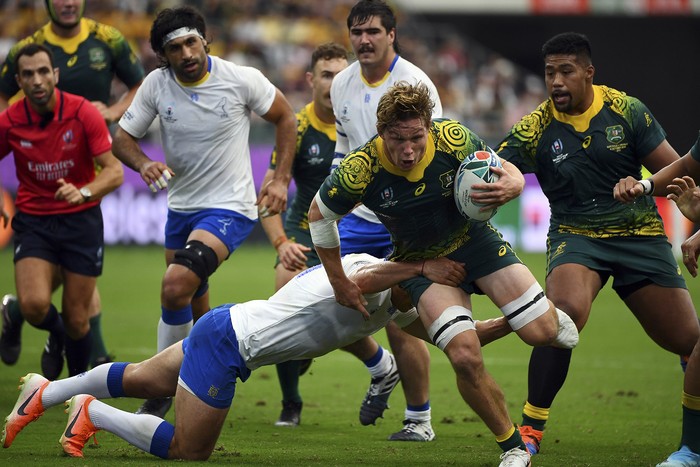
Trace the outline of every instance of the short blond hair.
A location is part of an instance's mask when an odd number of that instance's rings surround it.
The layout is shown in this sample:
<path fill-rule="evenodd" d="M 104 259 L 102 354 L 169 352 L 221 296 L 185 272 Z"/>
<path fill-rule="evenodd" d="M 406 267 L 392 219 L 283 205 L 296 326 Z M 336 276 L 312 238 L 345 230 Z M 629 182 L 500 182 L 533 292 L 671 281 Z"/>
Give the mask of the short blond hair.
<path fill-rule="evenodd" d="M 420 82 L 413 85 L 405 81 L 400 81 L 391 87 L 379 100 L 377 111 L 377 130 L 379 134 L 383 133 L 387 128 L 393 125 L 397 122 L 417 118 L 419 118 L 426 127 L 430 126 L 434 105 L 428 87 L 424 84 Z"/>

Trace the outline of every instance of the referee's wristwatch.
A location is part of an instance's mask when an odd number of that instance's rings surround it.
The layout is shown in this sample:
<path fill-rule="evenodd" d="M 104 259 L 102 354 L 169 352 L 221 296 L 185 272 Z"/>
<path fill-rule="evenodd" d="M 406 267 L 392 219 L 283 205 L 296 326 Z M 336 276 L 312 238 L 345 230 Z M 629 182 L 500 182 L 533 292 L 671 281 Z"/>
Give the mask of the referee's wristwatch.
<path fill-rule="evenodd" d="M 79 191 L 82 196 L 83 196 L 84 200 L 84 202 L 88 202 L 91 200 L 92 194 L 91 190 L 86 186 L 83 186 Z"/>

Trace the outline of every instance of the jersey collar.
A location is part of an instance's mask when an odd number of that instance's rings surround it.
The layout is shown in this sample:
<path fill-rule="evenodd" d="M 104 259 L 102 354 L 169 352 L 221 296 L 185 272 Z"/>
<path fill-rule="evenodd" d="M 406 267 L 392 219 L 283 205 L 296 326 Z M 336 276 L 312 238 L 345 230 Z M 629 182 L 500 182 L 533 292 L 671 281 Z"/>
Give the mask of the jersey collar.
<path fill-rule="evenodd" d="M 336 141 L 336 134 L 335 123 L 326 123 L 321 120 L 317 115 L 315 111 L 315 106 L 314 101 L 306 105 L 306 110 L 311 126 L 320 132 L 325 134 L 331 141 Z"/>
<path fill-rule="evenodd" d="M 594 99 L 590 107 L 582 114 L 573 116 L 557 111 L 552 104 L 553 115 L 556 120 L 571 125 L 578 132 L 584 132 L 589 128 L 590 122 L 600 111 L 604 106 L 603 94 L 600 86 L 593 86 L 594 94 Z"/>
<path fill-rule="evenodd" d="M 388 172 L 394 175 L 406 178 L 409 182 L 417 182 L 423 178 L 425 170 L 435 157 L 435 145 L 433 135 L 429 131 L 426 147 L 426 151 L 423 157 L 414 168 L 407 172 L 401 170 L 390 161 L 385 151 L 383 139 L 379 136 L 377 136 L 376 145 L 380 163 Z"/>
<path fill-rule="evenodd" d="M 48 42 L 63 49 L 66 54 L 74 54 L 81 43 L 85 41 L 89 36 L 89 28 L 86 18 L 81 18 L 80 23 L 80 31 L 76 36 L 69 38 L 65 38 L 57 35 L 51 28 L 51 22 L 47 23 L 43 28 L 44 34 Z"/>
<path fill-rule="evenodd" d="M 389 77 L 399 58 L 397 53 L 394 59 L 389 67 L 388 71 L 385 74 L 379 81 L 373 83 L 369 83 L 366 79 L 362 73 L 360 68 L 360 76 L 362 81 L 366 86 L 371 87 L 378 87 L 382 85 Z"/>

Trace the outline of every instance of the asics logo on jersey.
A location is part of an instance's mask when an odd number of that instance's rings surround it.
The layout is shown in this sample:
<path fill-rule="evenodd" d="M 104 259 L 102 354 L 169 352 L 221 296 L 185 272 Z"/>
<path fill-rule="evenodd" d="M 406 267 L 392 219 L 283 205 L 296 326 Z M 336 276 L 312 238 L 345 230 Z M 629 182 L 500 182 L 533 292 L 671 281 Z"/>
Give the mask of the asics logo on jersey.
<path fill-rule="evenodd" d="M 20 406 L 17 410 L 17 414 L 21 416 L 25 416 L 30 415 L 26 413 L 24 409 L 25 409 L 36 394 L 39 391 L 40 387 L 38 387 Z"/>
<path fill-rule="evenodd" d="M 70 67 L 74 66 L 77 61 L 77 55 L 73 55 L 67 62 L 67 66 Z"/>
<path fill-rule="evenodd" d="M 217 222 L 221 224 L 222 225 L 219 229 L 219 231 L 224 235 L 228 234 L 227 233 L 227 227 L 233 222 L 232 219 L 217 219 Z"/>
<path fill-rule="evenodd" d="M 65 432 L 65 437 L 67 438 L 71 438 L 75 436 L 76 436 L 76 434 L 72 432 L 72 427 L 73 428 L 76 422 L 79 417 L 83 407 L 81 406 L 75 416 L 71 422 L 67 427 L 66 431 Z"/>

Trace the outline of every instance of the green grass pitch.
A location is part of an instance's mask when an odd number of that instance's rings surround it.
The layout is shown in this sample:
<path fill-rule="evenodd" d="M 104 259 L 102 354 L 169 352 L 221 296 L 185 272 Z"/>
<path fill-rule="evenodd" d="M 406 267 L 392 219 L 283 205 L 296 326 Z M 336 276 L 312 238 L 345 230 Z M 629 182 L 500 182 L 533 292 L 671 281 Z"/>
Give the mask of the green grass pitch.
<path fill-rule="evenodd" d="M 358 420 L 359 405 L 369 381 L 365 368 L 351 356 L 339 350 L 316 360 L 301 382 L 304 407 L 301 426 L 291 429 L 272 426 L 280 410 L 280 393 L 274 368 L 266 367 L 255 371 L 247 383 L 239 384 L 229 417 L 209 464 L 276 465 L 431 465 L 498 466 L 499 450 L 490 432 L 460 398 L 449 362 L 437 349 L 431 348 L 431 402 L 436 441 L 429 443 L 391 443 L 385 437 L 400 428 L 404 404 L 402 391 L 398 387 L 390 402 L 391 406 L 376 426 L 362 427 Z M 593 312 L 574 356 L 567 383 L 556 399 L 540 453 L 532 460 L 536 466 L 654 466 L 676 447 L 680 435 L 682 374 L 677 357 L 655 347 L 608 285 L 594 304 Z M 107 247 L 104 274 L 99 281 L 104 310 L 103 328 L 108 348 L 122 361 L 140 361 L 155 352 L 155 333 L 159 312 L 159 287 L 165 264 L 161 247 Z M 58 441 L 66 421 L 64 412 L 57 406 L 23 431 L 10 449 L 0 451 L 0 465 L 167 465 L 172 464 L 141 452 L 109 433 L 98 433 L 99 446 L 86 448 L 84 461 L 63 457 Z M 211 279 L 211 305 L 266 297 L 272 293 L 274 252 L 270 246 L 250 243 L 233 254 Z M 484 348 L 485 365 L 505 391 L 512 419 L 517 422 L 527 393 L 527 371 L 530 349 L 513 334 Z M 26 325 L 23 331 L 23 349 L 19 362 L 13 368 L 0 364 L 0 415 L 8 414 L 16 399 L 18 377 L 37 370 L 45 334 Z M 0 294 L 13 290 L 11 249 L 0 250 Z M 521 256 L 540 280 L 544 279 L 544 256 L 531 254 Z M 480 296 L 474 302 L 475 318 L 495 317 L 498 311 Z M 140 405 L 140 400 L 121 399 L 107 402 L 132 412 Z M 700 297 L 700 283 L 687 276 L 693 297 Z M 376 338 L 386 346 L 385 332 L 379 332 Z M 173 422 L 173 411 L 166 417 Z"/>

